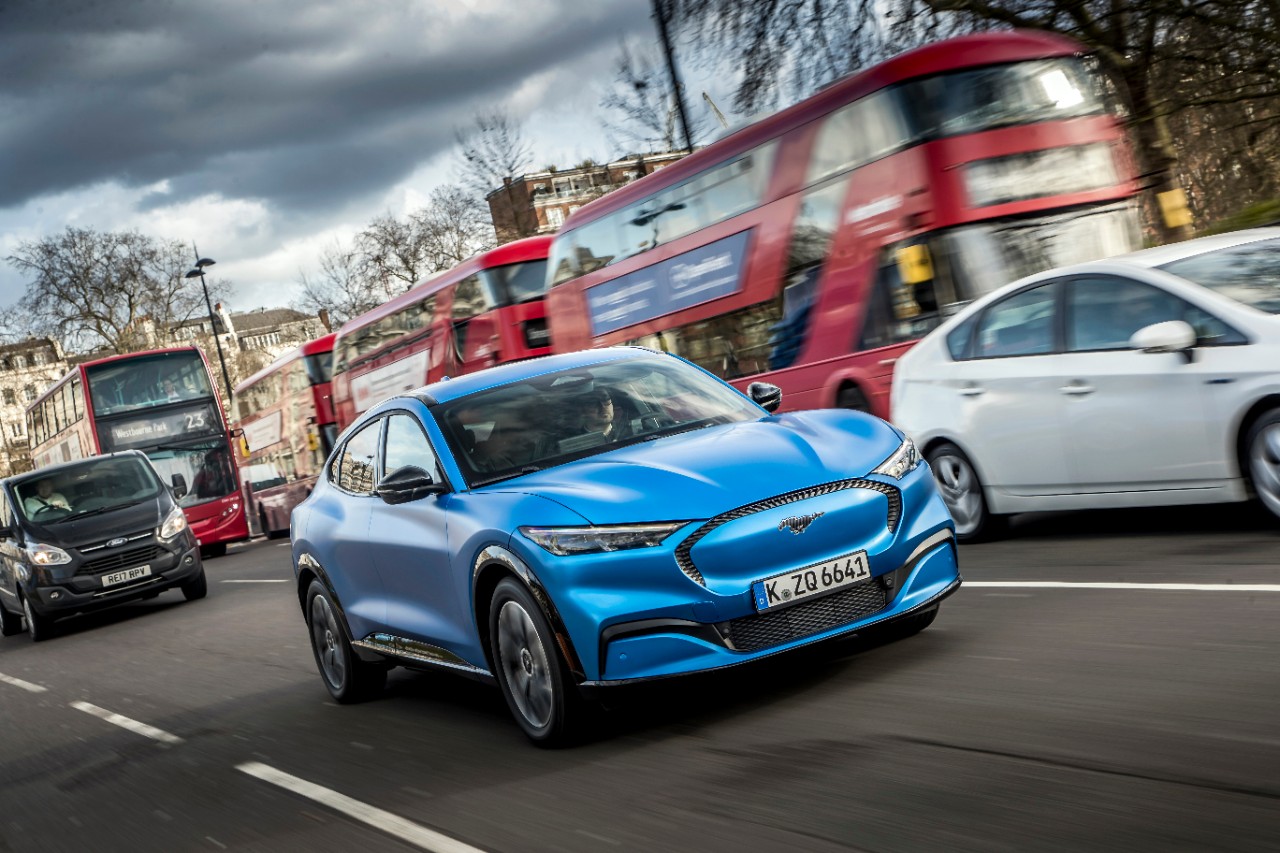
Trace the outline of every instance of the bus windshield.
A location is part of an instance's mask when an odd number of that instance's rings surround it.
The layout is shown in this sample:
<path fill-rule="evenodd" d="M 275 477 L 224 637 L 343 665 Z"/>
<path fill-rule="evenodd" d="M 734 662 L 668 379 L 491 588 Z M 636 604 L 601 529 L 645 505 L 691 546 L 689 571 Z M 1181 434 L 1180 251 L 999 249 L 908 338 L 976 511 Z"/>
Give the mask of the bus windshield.
<path fill-rule="evenodd" d="M 1079 59 L 1065 57 L 961 70 L 903 83 L 899 89 L 899 103 L 917 139 L 951 136 L 1008 126 L 1034 123 L 1104 113 L 1105 105 L 1095 78 Z"/>
<path fill-rule="evenodd" d="M 504 265 L 489 269 L 484 272 L 488 279 L 490 287 L 499 305 L 512 305 L 541 298 L 545 292 L 547 262 L 544 258 L 527 262 Z"/>
<path fill-rule="evenodd" d="M 185 508 L 209 502 L 236 492 L 238 488 L 226 439 L 216 439 L 177 445 L 164 445 L 144 451 L 165 482 L 173 482 L 173 474 L 180 474 L 188 487 L 187 494 L 180 499 L 180 506 Z"/>
<path fill-rule="evenodd" d="M 200 355 L 195 350 L 142 356 L 93 365 L 86 368 L 93 411 L 99 417 L 183 401 L 209 398 L 213 396 L 205 366 Z"/>
<path fill-rule="evenodd" d="M 312 386 L 330 382 L 333 375 L 333 355 L 332 350 L 307 356 L 304 360 L 308 378 Z"/>

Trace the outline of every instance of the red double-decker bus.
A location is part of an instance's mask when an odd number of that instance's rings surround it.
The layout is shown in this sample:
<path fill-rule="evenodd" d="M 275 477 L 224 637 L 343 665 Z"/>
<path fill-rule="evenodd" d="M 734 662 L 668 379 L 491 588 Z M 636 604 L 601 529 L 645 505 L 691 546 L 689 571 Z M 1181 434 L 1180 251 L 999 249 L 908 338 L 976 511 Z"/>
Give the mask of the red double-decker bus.
<path fill-rule="evenodd" d="M 1078 44 L 1054 35 L 1015 31 L 960 37 L 913 50 L 843 80 L 794 106 L 731 134 L 682 160 L 578 209 L 554 237 L 547 308 L 555 352 L 632 342 L 678 353 L 741 387 L 759 379 L 782 387 L 785 408 L 852 407 L 887 417 L 892 365 L 903 351 L 961 304 L 1031 271 L 1136 249 L 1140 240 L 1133 163 L 1121 126 L 1106 107 L 1101 86 Z"/>
<path fill-rule="evenodd" d="M 126 449 L 142 450 L 165 480 L 187 487 L 179 501 L 206 557 L 223 556 L 229 543 L 249 538 L 230 434 L 217 388 L 202 351 L 195 347 L 179 347 L 110 357 L 79 364 L 44 392 L 26 411 L 28 435 L 35 467 Z"/>
<path fill-rule="evenodd" d="M 458 375 L 502 363 L 551 353 L 543 300 L 547 255 L 552 237 L 538 236 L 518 240 L 481 253 L 341 326 L 334 345 L 333 401 L 339 430 L 348 426 L 358 414 L 380 400 L 449 375 Z"/>
<path fill-rule="evenodd" d="M 291 512 L 309 493 L 338 435 L 331 401 L 332 353 L 336 333 L 331 333 L 293 349 L 235 387 L 236 419 L 233 425 L 241 434 L 241 472 L 250 527 L 271 538 L 288 534 Z"/>

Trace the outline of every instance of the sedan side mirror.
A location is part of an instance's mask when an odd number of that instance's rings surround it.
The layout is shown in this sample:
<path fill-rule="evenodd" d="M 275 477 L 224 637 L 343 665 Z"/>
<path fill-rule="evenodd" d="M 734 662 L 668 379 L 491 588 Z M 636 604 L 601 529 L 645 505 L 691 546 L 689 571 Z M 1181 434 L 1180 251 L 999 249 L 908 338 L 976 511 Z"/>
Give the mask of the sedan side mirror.
<path fill-rule="evenodd" d="M 175 498 L 180 499 L 186 495 L 188 490 L 184 476 L 180 473 L 174 473 L 172 476 L 172 488 Z"/>
<path fill-rule="evenodd" d="M 782 398 L 782 391 L 778 386 L 763 382 L 751 382 L 747 389 L 748 395 L 753 401 L 769 412 L 775 412 L 780 406 Z"/>
<path fill-rule="evenodd" d="M 1148 325 L 1137 330 L 1130 339 L 1129 347 L 1145 353 L 1164 353 L 1173 352 L 1182 353 L 1190 362 L 1192 349 L 1197 341 L 1197 335 L 1192 325 L 1180 320 L 1171 320 Z"/>
<path fill-rule="evenodd" d="M 384 477 L 377 485 L 374 492 L 387 504 L 398 504 L 417 500 L 432 494 L 441 494 L 448 490 L 444 483 L 436 483 L 431 475 L 420 467 L 409 465 L 400 468 Z"/>

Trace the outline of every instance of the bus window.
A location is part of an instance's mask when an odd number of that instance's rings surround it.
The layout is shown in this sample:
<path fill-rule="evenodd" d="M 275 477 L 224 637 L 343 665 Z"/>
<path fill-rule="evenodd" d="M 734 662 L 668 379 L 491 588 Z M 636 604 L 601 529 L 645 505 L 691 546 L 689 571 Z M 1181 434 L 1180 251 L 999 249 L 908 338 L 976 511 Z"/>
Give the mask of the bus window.
<path fill-rule="evenodd" d="M 885 90 L 868 96 L 836 111 L 825 120 L 814 144 L 806 183 L 813 183 L 831 175 L 840 173 L 874 161 L 906 145 L 911 139 L 895 99 L 889 91 Z"/>
<path fill-rule="evenodd" d="M 904 245 L 892 246 L 882 253 L 866 310 L 861 336 L 861 349 L 871 349 L 916 340 L 940 324 L 944 318 L 939 297 L 940 291 L 950 292 L 944 275 L 937 275 L 931 280 L 913 284 L 903 280 L 897 254 Z"/>

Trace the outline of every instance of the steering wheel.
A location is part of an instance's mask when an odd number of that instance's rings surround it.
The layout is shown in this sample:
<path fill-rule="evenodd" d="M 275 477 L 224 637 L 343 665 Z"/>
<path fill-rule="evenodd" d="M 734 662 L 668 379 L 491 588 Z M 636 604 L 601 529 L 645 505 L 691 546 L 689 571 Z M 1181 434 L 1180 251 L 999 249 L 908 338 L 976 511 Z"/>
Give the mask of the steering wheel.
<path fill-rule="evenodd" d="M 32 518 L 34 519 L 51 510 L 56 510 L 64 512 L 69 512 L 69 509 L 60 505 L 54 504 L 44 504 L 37 508 L 32 514 Z"/>

